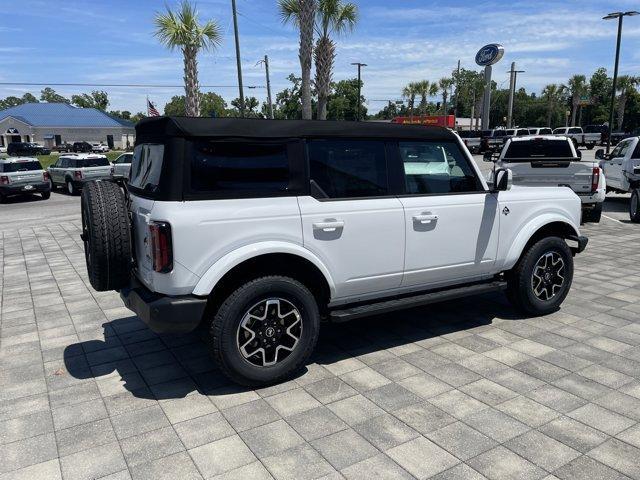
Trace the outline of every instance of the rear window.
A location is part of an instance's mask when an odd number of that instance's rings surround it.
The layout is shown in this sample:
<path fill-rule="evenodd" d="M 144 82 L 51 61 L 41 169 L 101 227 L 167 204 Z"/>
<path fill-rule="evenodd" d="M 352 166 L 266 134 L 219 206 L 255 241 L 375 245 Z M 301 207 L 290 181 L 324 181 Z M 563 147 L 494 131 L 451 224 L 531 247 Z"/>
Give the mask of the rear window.
<path fill-rule="evenodd" d="M 522 159 L 569 158 L 573 157 L 569 142 L 565 140 L 557 140 L 538 139 L 531 141 L 522 141 L 512 142 L 509 146 L 504 157 L 506 159 Z"/>
<path fill-rule="evenodd" d="M 202 140 L 193 142 L 193 154 L 191 158 L 191 189 L 195 192 L 211 192 L 267 195 L 287 191 L 289 186 L 289 163 L 287 155 L 287 147 L 286 143 L 232 142 Z"/>
<path fill-rule="evenodd" d="M 135 188 L 148 191 L 155 192 L 159 185 L 164 155 L 164 145 L 160 144 L 140 144 L 135 147 L 132 163 L 130 176 L 129 185 Z"/>
<path fill-rule="evenodd" d="M 501 137 L 506 135 L 507 134 L 505 130 L 497 130 L 495 131 L 494 132 L 494 137 Z"/>
<path fill-rule="evenodd" d="M 462 138 L 478 138 L 481 136 L 481 132 L 479 131 L 460 130 L 462 131 L 458 131 L 459 136 Z"/>
<path fill-rule="evenodd" d="M 552 134 L 553 132 L 551 128 L 540 128 L 538 132 L 539 135 L 543 135 Z"/>
<path fill-rule="evenodd" d="M 10 173 L 23 171 L 27 171 L 42 170 L 41 164 L 37 161 L 23 161 L 25 162 L 0 163 L 0 172 L 5 173 Z"/>

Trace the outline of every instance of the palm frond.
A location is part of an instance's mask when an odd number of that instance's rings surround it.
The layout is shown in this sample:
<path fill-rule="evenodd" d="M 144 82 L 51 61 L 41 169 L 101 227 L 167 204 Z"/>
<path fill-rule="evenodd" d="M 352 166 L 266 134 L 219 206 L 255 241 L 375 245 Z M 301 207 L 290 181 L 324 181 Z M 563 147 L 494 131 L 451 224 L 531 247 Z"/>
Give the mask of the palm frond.
<path fill-rule="evenodd" d="M 291 22 L 298 26 L 299 26 L 300 5 L 298 0 L 278 0 L 278 8 L 280 16 L 282 22 L 286 24 Z"/>

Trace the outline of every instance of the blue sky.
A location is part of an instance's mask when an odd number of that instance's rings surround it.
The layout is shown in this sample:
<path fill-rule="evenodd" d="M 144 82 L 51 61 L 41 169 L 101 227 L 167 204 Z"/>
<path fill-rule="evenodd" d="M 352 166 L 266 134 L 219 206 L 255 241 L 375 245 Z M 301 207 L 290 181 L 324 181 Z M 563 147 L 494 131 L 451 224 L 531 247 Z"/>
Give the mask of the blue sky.
<path fill-rule="evenodd" d="M 475 68 L 474 57 L 478 48 L 487 43 L 498 42 L 505 46 L 505 57 L 494 69 L 494 80 L 507 87 L 509 62 L 516 61 L 518 69 L 527 71 L 518 77 L 519 86 L 539 92 L 545 84 L 563 82 L 573 73 L 589 74 L 600 65 L 612 70 L 616 25 L 614 21 L 604 21 L 600 18 L 610 11 L 640 9 L 639 0 L 545 0 L 509 1 L 355 0 L 360 10 L 360 20 L 355 32 L 339 39 L 334 76 L 336 80 L 354 77 L 355 69 L 349 63 L 359 61 L 369 64 L 363 71 L 364 91 L 370 111 L 376 111 L 385 104 L 379 100 L 400 98 L 400 89 L 409 81 L 422 79 L 435 80 L 451 73 L 459 58 L 464 68 Z M 0 22 L 0 82 L 75 83 L 147 83 L 180 85 L 182 81 L 182 62 L 180 54 L 167 51 L 153 38 L 153 17 L 155 12 L 164 10 L 165 1 L 146 0 L 22 0 L 18 2 L 6 2 Z M 264 86 L 264 70 L 257 63 L 266 53 L 270 56 L 273 93 L 288 86 L 288 73 L 299 73 L 297 35 L 291 26 L 283 26 L 279 19 L 275 0 L 237 0 L 243 69 L 245 85 Z M 236 76 L 230 0 L 199 0 L 197 4 L 202 18 L 216 18 L 224 35 L 223 45 L 217 50 L 200 56 L 200 83 L 206 85 L 236 85 Z M 183 93 L 180 88 L 129 89 L 112 87 L 103 89 L 110 93 L 111 109 L 145 110 L 145 95 L 149 96 L 161 109 L 172 95 Z M 640 20 L 639 16 L 625 19 L 620 73 L 640 75 Z M 26 91 L 38 93 L 41 87 L 0 86 L 0 97 L 20 95 Z M 90 89 L 79 87 L 53 87 L 65 96 Z M 215 88 L 228 100 L 237 96 L 237 88 Z M 263 87 L 244 92 L 263 100 L 267 95 Z"/>

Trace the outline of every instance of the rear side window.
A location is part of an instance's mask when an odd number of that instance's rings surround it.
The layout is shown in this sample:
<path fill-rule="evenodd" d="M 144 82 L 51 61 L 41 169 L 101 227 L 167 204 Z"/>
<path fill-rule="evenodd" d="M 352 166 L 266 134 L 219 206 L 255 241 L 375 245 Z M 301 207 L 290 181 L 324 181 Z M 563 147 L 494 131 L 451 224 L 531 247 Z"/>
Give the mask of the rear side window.
<path fill-rule="evenodd" d="M 541 128 L 538 133 L 539 135 L 543 135 L 552 134 L 553 132 L 551 128 Z"/>
<path fill-rule="evenodd" d="M 384 142 L 380 141 L 358 140 L 319 140 L 310 140 L 308 145 L 311 181 L 329 198 L 350 198 L 383 196 L 388 194 L 388 176 Z"/>
<path fill-rule="evenodd" d="M 80 168 L 85 167 L 100 167 L 109 166 L 110 164 L 107 158 L 96 158 L 94 159 L 88 159 L 76 160 L 77 164 L 76 166 Z"/>
<path fill-rule="evenodd" d="M 290 175 L 286 144 L 242 142 L 230 142 L 201 140 L 193 142 L 193 154 L 191 160 L 191 189 L 196 192 L 210 192 L 250 194 L 253 196 L 268 195 L 288 191 Z"/>
<path fill-rule="evenodd" d="M 560 158 L 573 158 L 569 142 L 566 140 L 557 140 L 537 139 L 532 141 L 517 141 L 511 142 L 503 158 L 511 160 L 515 159 Z"/>
<path fill-rule="evenodd" d="M 581 134 L 582 132 L 580 128 L 570 128 L 569 130 L 569 134 Z"/>
<path fill-rule="evenodd" d="M 37 161 L 25 161 L 21 162 L 14 162 L 10 163 L 0 164 L 0 172 L 5 173 L 10 173 L 23 171 L 27 171 L 42 170 L 41 164 Z"/>
<path fill-rule="evenodd" d="M 129 185 L 139 189 L 154 192 L 159 186 L 164 154 L 164 145 L 160 144 L 140 144 L 135 147 L 131 170 Z"/>

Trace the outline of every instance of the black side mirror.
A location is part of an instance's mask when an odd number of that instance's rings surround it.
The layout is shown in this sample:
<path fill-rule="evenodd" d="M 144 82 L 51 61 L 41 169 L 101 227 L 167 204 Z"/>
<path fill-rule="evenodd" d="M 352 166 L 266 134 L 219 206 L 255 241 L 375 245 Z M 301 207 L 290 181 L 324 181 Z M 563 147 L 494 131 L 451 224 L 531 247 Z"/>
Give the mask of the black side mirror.
<path fill-rule="evenodd" d="M 510 190 L 512 185 L 513 179 L 513 175 L 511 170 L 509 169 L 500 168 L 495 171 L 494 176 L 494 191 L 505 191 Z"/>
<path fill-rule="evenodd" d="M 605 150 L 603 149 L 597 149 L 595 153 L 595 158 L 599 160 L 605 159 Z"/>
<path fill-rule="evenodd" d="M 576 150 L 577 158 L 581 159 L 582 157 L 582 152 L 580 150 Z"/>

